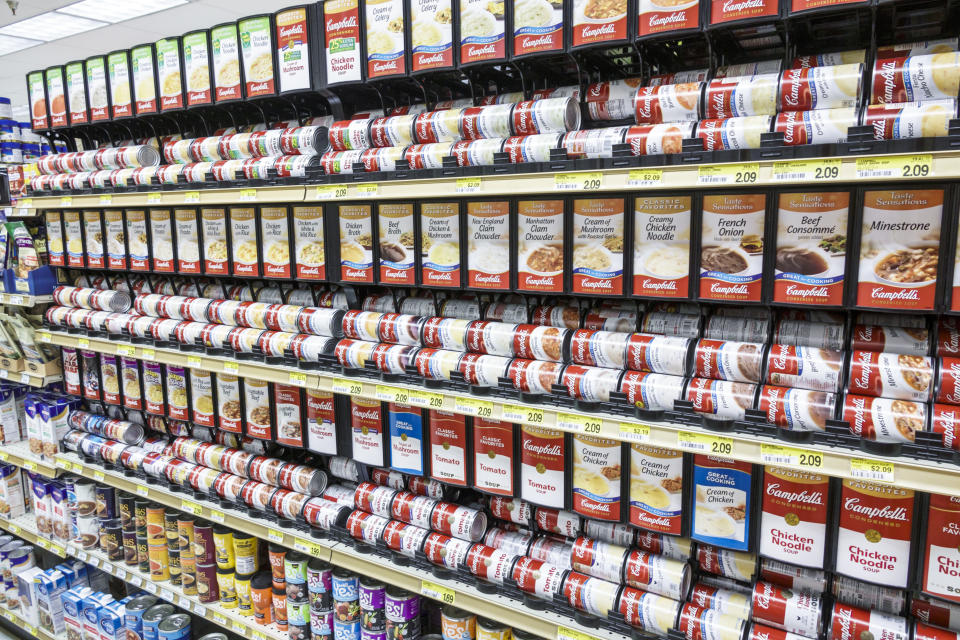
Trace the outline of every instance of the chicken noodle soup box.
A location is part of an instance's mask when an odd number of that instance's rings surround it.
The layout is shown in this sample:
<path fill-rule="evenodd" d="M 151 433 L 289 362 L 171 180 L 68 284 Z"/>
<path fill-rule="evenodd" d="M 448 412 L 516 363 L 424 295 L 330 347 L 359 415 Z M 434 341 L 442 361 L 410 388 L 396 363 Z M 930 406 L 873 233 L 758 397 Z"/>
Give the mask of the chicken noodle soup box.
<path fill-rule="evenodd" d="M 901 189 L 901 190 L 864 191 L 859 252 L 858 284 L 856 302 L 857 306 L 891 309 L 934 309 L 941 245 L 941 230 L 945 192 L 941 189 Z"/>
<path fill-rule="evenodd" d="M 636 198 L 634 202 L 633 283 L 632 292 L 634 296 L 665 298 L 685 298 L 689 297 L 691 224 L 691 196 L 646 196 Z"/>

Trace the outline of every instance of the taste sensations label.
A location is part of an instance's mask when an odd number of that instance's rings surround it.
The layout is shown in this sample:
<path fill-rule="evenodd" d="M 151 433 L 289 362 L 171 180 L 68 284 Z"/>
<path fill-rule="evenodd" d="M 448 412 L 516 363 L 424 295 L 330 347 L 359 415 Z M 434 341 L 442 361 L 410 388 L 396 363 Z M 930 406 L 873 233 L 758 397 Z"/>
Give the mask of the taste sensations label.
<path fill-rule="evenodd" d="M 737 301 L 760 301 L 762 290 L 766 196 L 762 194 L 727 194 L 705 196 L 703 200 L 700 263 L 700 299 Z"/>
<path fill-rule="evenodd" d="M 807 192 L 779 194 L 774 294 L 775 301 L 798 304 L 840 305 L 843 301 L 850 192 Z"/>

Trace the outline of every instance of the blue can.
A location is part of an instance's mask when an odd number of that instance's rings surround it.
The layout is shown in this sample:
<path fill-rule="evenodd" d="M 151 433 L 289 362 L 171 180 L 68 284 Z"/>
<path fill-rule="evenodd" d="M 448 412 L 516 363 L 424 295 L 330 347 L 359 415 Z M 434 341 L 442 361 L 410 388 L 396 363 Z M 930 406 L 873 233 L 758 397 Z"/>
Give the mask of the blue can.
<path fill-rule="evenodd" d="M 338 569 L 333 571 L 331 583 L 332 583 L 333 598 L 336 601 L 344 602 L 355 601 L 359 599 L 359 589 L 358 576 L 344 569 Z"/>
<path fill-rule="evenodd" d="M 360 621 L 345 622 L 334 620 L 333 633 L 334 640 L 361 640 L 361 628 Z"/>
<path fill-rule="evenodd" d="M 167 617 L 173 615 L 175 611 L 175 607 L 167 603 L 155 605 L 146 610 L 141 618 L 142 626 L 142 636 L 144 640 L 159 640 L 159 627 L 162 621 Z"/>
<path fill-rule="evenodd" d="M 151 595 L 143 595 L 131 599 L 125 604 L 124 625 L 127 632 L 126 637 L 131 640 L 142 640 L 144 636 L 143 633 L 143 619 L 144 613 L 158 602 L 157 598 Z"/>
<path fill-rule="evenodd" d="M 189 614 L 181 613 L 177 613 L 166 617 L 162 620 L 158 628 L 159 636 L 158 640 L 189 640 L 191 636 L 191 618 Z"/>

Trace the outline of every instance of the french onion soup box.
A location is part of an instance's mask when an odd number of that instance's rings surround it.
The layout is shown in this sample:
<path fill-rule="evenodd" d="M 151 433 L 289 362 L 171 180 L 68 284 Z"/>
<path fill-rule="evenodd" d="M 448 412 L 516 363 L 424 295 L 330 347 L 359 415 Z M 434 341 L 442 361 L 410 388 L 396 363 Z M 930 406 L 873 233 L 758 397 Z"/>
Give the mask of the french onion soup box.
<path fill-rule="evenodd" d="M 762 296 L 765 247 L 765 220 L 767 195 L 760 194 L 724 194 L 703 196 L 702 205 L 701 232 L 699 264 L 699 298 L 706 300 L 759 302 Z"/>

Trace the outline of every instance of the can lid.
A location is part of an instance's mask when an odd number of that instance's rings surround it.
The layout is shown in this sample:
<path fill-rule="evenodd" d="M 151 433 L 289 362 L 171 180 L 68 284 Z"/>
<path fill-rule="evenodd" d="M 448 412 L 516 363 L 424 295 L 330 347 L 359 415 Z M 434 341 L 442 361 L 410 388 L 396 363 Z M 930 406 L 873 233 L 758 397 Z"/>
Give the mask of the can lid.
<path fill-rule="evenodd" d="M 143 616 L 143 621 L 148 621 L 161 620 L 175 611 L 175 607 L 167 603 L 162 603 L 153 606 L 146 610 Z"/>
<path fill-rule="evenodd" d="M 191 618 L 188 614 L 182 613 L 176 613 L 166 617 L 160 622 L 159 629 L 161 631 L 174 631 L 189 628 L 191 623 Z"/>
<path fill-rule="evenodd" d="M 251 580 L 251 588 L 256 589 L 261 589 L 272 588 L 272 576 L 270 571 L 261 571 L 253 576 Z"/>
<path fill-rule="evenodd" d="M 288 551 L 285 557 L 285 562 L 303 562 L 307 560 L 307 556 L 299 552 L 293 551 Z"/>
<path fill-rule="evenodd" d="M 127 612 L 143 610 L 145 611 L 158 603 L 158 599 L 152 595 L 146 594 L 144 595 L 135 597 L 128 601 L 125 606 Z"/>
<path fill-rule="evenodd" d="M 308 565 L 308 569 L 318 571 L 331 569 L 331 564 L 319 558 L 314 557 L 310 559 Z"/>
<path fill-rule="evenodd" d="M 234 568 L 224 568 L 218 567 L 217 572 L 218 575 L 233 575 L 235 572 Z"/>

